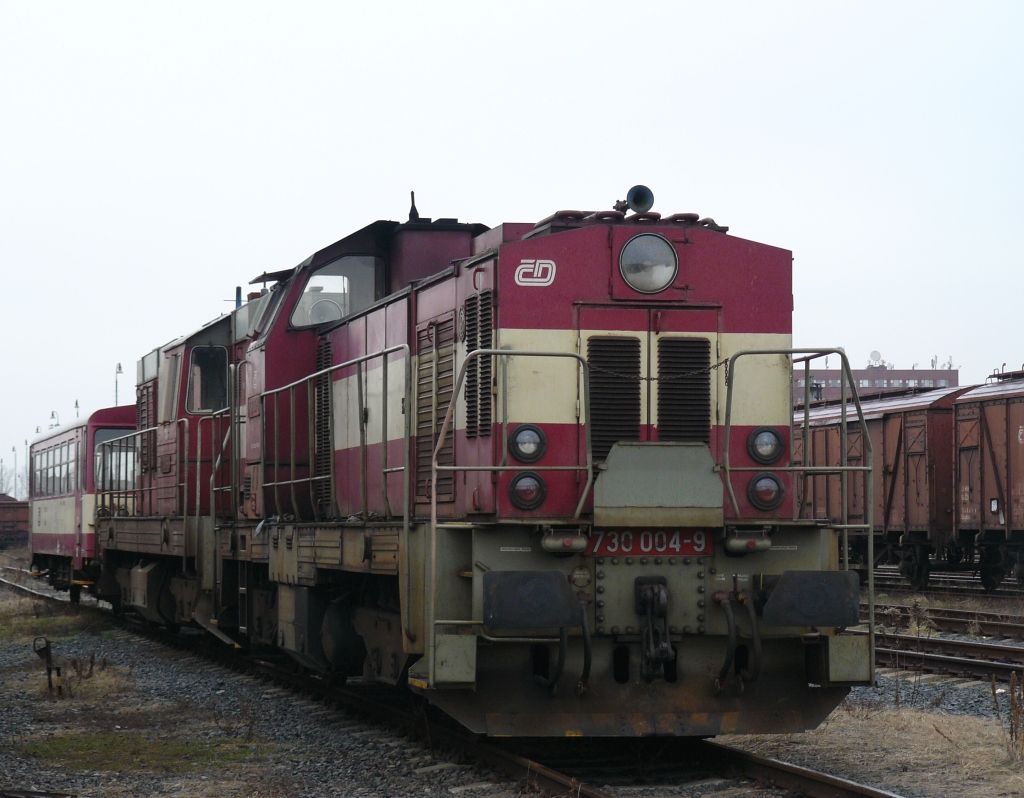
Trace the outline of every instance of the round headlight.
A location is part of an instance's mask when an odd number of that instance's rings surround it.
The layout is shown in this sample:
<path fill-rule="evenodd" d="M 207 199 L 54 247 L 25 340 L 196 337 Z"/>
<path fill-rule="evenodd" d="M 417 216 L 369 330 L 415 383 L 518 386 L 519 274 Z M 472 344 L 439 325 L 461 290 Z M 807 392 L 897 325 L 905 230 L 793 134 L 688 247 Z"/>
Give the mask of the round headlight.
<path fill-rule="evenodd" d="M 522 425 L 515 430 L 509 441 L 509 451 L 519 462 L 534 462 L 542 457 L 546 449 L 546 439 L 541 429 L 532 425 Z"/>
<path fill-rule="evenodd" d="M 622 249 L 619 261 L 620 273 L 629 286 L 638 292 L 647 293 L 657 293 L 668 287 L 674 280 L 678 270 L 678 260 L 673 245 L 659 234 L 641 234 L 630 239 Z"/>
<path fill-rule="evenodd" d="M 533 510 L 540 506 L 546 498 L 546 487 L 540 476 L 532 472 L 524 472 L 516 476 L 510 484 L 509 491 L 511 502 L 518 508 L 524 510 Z"/>
<path fill-rule="evenodd" d="M 747 492 L 750 503 L 759 510 L 773 510 L 781 504 L 783 497 L 783 487 L 777 478 L 769 474 L 759 474 L 749 482 Z"/>
<path fill-rule="evenodd" d="M 760 428 L 753 431 L 748 438 L 748 451 L 753 460 L 763 464 L 773 463 L 779 459 L 783 452 L 783 443 L 781 438 L 775 430 L 768 428 Z"/>

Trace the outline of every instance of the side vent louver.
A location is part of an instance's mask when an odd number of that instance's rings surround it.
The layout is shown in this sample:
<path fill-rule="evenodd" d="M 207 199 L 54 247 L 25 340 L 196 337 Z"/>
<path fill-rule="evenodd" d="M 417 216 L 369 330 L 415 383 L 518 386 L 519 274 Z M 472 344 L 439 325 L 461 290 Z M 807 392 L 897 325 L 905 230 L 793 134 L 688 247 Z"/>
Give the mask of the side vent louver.
<path fill-rule="evenodd" d="M 635 338 L 611 337 L 589 338 L 587 355 L 590 368 L 591 420 L 591 435 L 594 460 L 604 460 L 615 442 L 623 440 L 639 441 L 641 387 L 640 382 L 640 341 Z"/>
<path fill-rule="evenodd" d="M 432 455 L 439 431 L 453 396 L 454 379 L 455 324 L 453 314 L 417 327 L 416 464 L 416 499 L 430 500 Z M 452 501 L 454 497 L 454 472 L 440 472 L 438 479 L 437 501 Z M 439 455 L 439 465 L 454 465 L 454 428 L 449 428 L 443 448 Z"/>
<path fill-rule="evenodd" d="M 137 387 L 137 429 L 144 430 L 156 426 L 156 399 L 155 382 L 151 381 Z M 148 473 L 156 470 L 156 451 L 155 432 L 149 432 L 139 436 L 139 468 L 141 473 Z"/>
<path fill-rule="evenodd" d="M 466 407 L 466 434 L 468 438 L 489 436 L 491 431 L 492 413 L 492 362 L 490 356 L 469 360 L 464 384 Z M 476 350 L 492 348 L 493 342 L 493 326 L 492 291 L 485 291 L 467 297 L 464 306 L 466 355 Z"/>
<path fill-rule="evenodd" d="M 331 462 L 333 455 L 333 439 L 331 425 L 332 416 L 330 374 L 317 377 L 314 387 L 314 474 L 317 478 L 314 484 L 314 496 L 316 503 L 317 518 L 330 518 L 336 516 L 332 505 Z M 316 362 L 316 372 L 331 367 L 332 353 L 330 338 L 322 337 L 318 343 Z"/>
<path fill-rule="evenodd" d="M 658 438 L 663 441 L 710 442 L 710 343 L 707 339 L 672 338 L 659 340 L 658 349 Z"/>

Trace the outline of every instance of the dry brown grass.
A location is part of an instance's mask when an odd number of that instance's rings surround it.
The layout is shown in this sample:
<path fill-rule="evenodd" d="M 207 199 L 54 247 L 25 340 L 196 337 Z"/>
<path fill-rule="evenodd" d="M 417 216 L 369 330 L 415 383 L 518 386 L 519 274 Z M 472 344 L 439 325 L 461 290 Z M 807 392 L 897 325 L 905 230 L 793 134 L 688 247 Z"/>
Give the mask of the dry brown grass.
<path fill-rule="evenodd" d="M 59 604 L 16 594 L 5 589 L 0 591 L 0 637 L 27 640 L 40 636 L 52 638 L 70 635 L 83 631 L 94 630 L 104 625 L 93 613 L 83 612 L 81 608 L 66 604 Z"/>
<path fill-rule="evenodd" d="M 27 545 L 23 546 L 0 549 L 0 566 L 8 566 L 18 568 L 27 568 L 31 560 L 31 553 Z M 9 576 L 4 577 L 9 579 Z"/>
<path fill-rule="evenodd" d="M 998 721 L 966 716 L 956 716 L 903 708 L 885 707 L 878 702 L 847 702 L 843 704 L 818 729 L 801 734 L 772 736 L 739 736 L 721 739 L 757 753 L 795 762 L 893 790 L 953 798 L 973 796 L 1004 796 L 1024 794 L 1024 766 L 1008 749 L 1008 733 Z"/>

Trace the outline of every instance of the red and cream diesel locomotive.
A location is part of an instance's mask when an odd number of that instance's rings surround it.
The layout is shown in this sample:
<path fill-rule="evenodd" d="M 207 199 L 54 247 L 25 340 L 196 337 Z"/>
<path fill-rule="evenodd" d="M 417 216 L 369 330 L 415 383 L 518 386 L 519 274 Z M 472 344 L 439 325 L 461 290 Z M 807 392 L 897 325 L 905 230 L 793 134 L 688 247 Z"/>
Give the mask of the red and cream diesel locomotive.
<path fill-rule="evenodd" d="M 264 288 L 235 312 L 141 358 L 135 432 L 102 445 L 110 480 L 97 494 L 96 534 L 102 569 L 93 591 L 158 623 L 199 625 L 229 643 L 280 647 L 308 668 L 410 687 L 473 730 L 496 735 L 702 735 L 806 729 L 820 722 L 853 685 L 872 681 L 872 636 L 843 632 L 859 622 L 857 574 L 839 568 L 836 528 L 795 518 L 790 457 L 791 326 L 791 253 L 726 234 L 728 229 L 695 214 L 652 214 L 650 192 L 638 186 L 614 211 L 556 213 L 536 224 L 479 225 L 419 217 L 414 204 L 407 222 L 377 221 L 316 253 L 296 267 L 257 277 Z"/>

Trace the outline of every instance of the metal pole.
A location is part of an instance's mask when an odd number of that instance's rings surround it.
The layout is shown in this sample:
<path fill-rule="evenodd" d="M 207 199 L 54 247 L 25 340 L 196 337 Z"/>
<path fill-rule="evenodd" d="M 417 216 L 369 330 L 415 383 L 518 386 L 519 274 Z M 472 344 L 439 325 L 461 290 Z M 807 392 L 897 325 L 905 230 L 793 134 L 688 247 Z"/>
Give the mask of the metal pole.
<path fill-rule="evenodd" d="M 16 447 L 12 446 L 11 450 L 14 455 L 14 460 L 13 495 L 16 500 L 18 499 L 18 492 L 17 485 L 18 477 L 17 458 Z"/>

